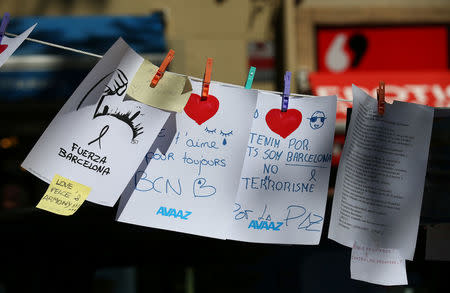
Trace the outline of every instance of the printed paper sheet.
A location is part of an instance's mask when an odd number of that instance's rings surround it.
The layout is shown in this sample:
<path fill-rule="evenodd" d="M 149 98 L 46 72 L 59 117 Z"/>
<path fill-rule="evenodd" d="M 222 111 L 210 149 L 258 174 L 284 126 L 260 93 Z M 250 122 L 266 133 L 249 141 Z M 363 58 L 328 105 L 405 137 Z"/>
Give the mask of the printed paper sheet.
<path fill-rule="evenodd" d="M 377 115 L 377 101 L 355 86 L 353 90 L 354 99 L 353 111 L 338 171 L 329 232 L 329 238 L 349 247 L 356 241 L 367 244 L 371 247 L 387 247 L 399 250 L 402 257 L 409 260 L 413 260 L 417 236 L 426 169 L 433 117 L 433 108 L 426 106 L 396 101 L 392 104 L 386 104 L 384 116 Z"/>

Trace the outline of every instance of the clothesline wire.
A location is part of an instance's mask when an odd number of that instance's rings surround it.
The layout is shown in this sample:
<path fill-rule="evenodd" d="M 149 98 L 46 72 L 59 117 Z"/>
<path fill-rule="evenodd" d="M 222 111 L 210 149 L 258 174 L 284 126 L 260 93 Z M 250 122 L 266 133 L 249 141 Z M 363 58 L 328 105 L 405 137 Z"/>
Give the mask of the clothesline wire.
<path fill-rule="evenodd" d="M 78 53 L 94 57 L 98 58 L 102 58 L 103 56 L 88 52 L 72 48 L 56 44 L 39 40 L 31 38 L 26 38 L 25 40 L 32 42 L 38 43 L 44 45 L 53 47 Z M 5 35 L 10 36 L 17 37 L 18 35 L 10 33 L 5 32 Z"/>
<path fill-rule="evenodd" d="M 43 45 L 52 47 L 77 53 L 82 54 L 93 57 L 99 58 L 99 59 L 103 57 L 104 56 L 85 51 L 69 47 L 56 44 L 53 43 L 40 40 L 31 38 L 26 38 L 25 40 L 32 42 L 38 43 Z M 273 93 L 282 95 L 282 92 L 264 90 L 259 90 L 261 91 Z M 5 32 L 5 35 L 8 36 L 13 37 L 17 37 L 18 35 L 16 34 Z M 305 96 L 309 97 L 310 95 L 299 94 L 291 93 L 292 96 L 297 96 L 302 97 L 300 96 Z M 341 99 L 337 99 L 337 101 L 344 102 L 352 102 L 352 100 Z M 200 78 L 190 76 L 190 79 L 191 78 L 197 81 L 202 81 L 202 79 Z M 217 82 L 224 85 L 233 86 L 235 87 L 237 85 L 219 82 Z M 176 73 L 174 74 L 181 75 L 185 75 Z"/>

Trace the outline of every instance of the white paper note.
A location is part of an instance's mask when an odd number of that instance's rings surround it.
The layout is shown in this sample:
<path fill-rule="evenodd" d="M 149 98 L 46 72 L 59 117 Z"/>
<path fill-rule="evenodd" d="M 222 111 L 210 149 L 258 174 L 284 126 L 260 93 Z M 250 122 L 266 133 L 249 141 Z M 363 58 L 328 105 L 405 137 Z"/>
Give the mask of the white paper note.
<path fill-rule="evenodd" d="M 240 185 L 231 220 L 231 226 L 227 238 L 252 242 L 298 244 L 319 244 L 327 198 L 335 126 L 336 96 L 328 97 L 314 97 L 290 98 L 288 112 L 280 112 L 281 99 L 280 95 L 260 92 L 258 96 L 257 109 L 254 114 L 254 119 L 248 142 L 246 156 L 240 180 Z"/>
<path fill-rule="evenodd" d="M 29 28 L 24 32 L 18 36 L 13 38 L 10 38 L 5 35 L 3 37 L 0 46 L 0 68 L 6 61 L 16 50 L 29 35 L 33 30 L 37 24 L 35 24 Z"/>
<path fill-rule="evenodd" d="M 125 93 L 129 83 L 144 59 L 136 53 L 120 38 L 98 63 L 75 91 L 42 135 L 22 165 L 26 169 L 46 182 L 50 182 L 55 174 L 59 174 L 64 177 L 93 188 L 87 200 L 96 203 L 107 206 L 113 206 L 135 172 L 143 158 L 169 116 L 169 113 L 125 98 Z"/>
<path fill-rule="evenodd" d="M 397 249 L 377 248 L 370 247 L 357 242 L 356 241 L 352 249 L 350 270 L 352 279 L 363 281 L 376 284 L 389 286 L 396 285 L 408 285 L 406 270 L 405 261 L 406 260 L 402 259 Z"/>
<path fill-rule="evenodd" d="M 183 112 L 172 114 L 155 144 L 147 155 L 138 171 L 120 200 L 117 220 L 123 222 L 211 237 L 224 239 L 229 218 L 238 187 L 241 170 L 244 159 L 252 118 L 256 103 L 256 91 L 248 90 L 211 83 L 207 103 L 200 101 L 201 83 L 192 80 L 193 92 Z"/>
<path fill-rule="evenodd" d="M 377 115 L 377 101 L 355 86 L 353 86 L 353 110 L 349 127 L 338 170 L 329 231 L 329 238 L 349 247 L 353 246 L 354 241 L 361 242 L 373 247 L 388 247 L 398 249 L 403 258 L 413 260 L 417 236 L 429 147 L 433 117 L 433 108 L 422 105 L 400 102 L 385 105 L 385 112 L 383 116 Z"/>

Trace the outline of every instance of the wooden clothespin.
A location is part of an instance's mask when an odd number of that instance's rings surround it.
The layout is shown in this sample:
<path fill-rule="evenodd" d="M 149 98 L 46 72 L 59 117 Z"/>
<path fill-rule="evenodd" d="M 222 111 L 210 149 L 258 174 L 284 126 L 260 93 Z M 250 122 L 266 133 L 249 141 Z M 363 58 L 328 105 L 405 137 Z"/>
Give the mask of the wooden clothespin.
<path fill-rule="evenodd" d="M 288 110 L 288 106 L 290 93 L 291 72 L 287 71 L 285 74 L 284 79 L 284 88 L 282 100 L 281 112 L 285 112 Z"/>
<path fill-rule="evenodd" d="M 206 66 L 203 81 L 201 100 L 202 101 L 206 100 L 209 94 L 209 90 L 211 78 L 212 68 L 213 60 L 212 58 L 208 58 L 206 64 Z"/>
<path fill-rule="evenodd" d="M 2 40 L 2 39 L 6 31 L 6 28 L 9 22 L 10 16 L 10 14 L 6 12 L 5 12 L 0 25 L 0 45 Z"/>
<path fill-rule="evenodd" d="M 247 80 L 245 86 L 246 89 L 251 89 L 255 74 L 256 68 L 252 66 L 251 65 L 248 75 Z"/>
<path fill-rule="evenodd" d="M 378 113 L 379 115 L 383 115 L 385 111 L 385 85 L 384 81 L 380 81 L 379 84 L 379 86 L 377 90 L 377 95 L 378 109 Z"/>
<path fill-rule="evenodd" d="M 167 67 L 170 63 L 173 60 L 175 51 L 171 49 L 170 49 L 167 55 L 163 61 L 157 72 L 153 78 L 150 85 L 152 88 L 156 86 L 161 78 L 162 78 Z"/>

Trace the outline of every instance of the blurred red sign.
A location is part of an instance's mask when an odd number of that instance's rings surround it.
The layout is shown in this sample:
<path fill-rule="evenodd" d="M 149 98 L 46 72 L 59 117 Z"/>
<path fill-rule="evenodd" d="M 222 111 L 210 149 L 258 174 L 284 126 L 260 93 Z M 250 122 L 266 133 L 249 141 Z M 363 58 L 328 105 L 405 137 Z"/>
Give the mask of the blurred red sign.
<path fill-rule="evenodd" d="M 317 31 L 317 56 L 319 72 L 339 72 L 385 70 L 447 70 L 449 65 L 448 60 L 449 53 L 448 46 L 448 29 L 446 25 L 435 26 L 405 26 L 381 27 L 335 28 L 319 27 Z"/>
<path fill-rule="evenodd" d="M 393 100 L 403 101 L 438 107 L 450 107 L 450 71 L 410 71 L 406 72 L 397 71 L 357 72 L 340 74 L 326 73 L 310 73 L 310 82 L 314 94 L 319 96 L 336 95 L 341 99 L 352 100 L 352 84 L 354 84 L 362 89 L 375 98 L 378 85 L 380 80 L 384 81 L 386 85 L 386 101 L 391 104 Z M 345 122 L 347 108 L 352 106 L 352 102 L 344 102 L 338 101 L 337 106 L 337 116 L 338 122 Z"/>

